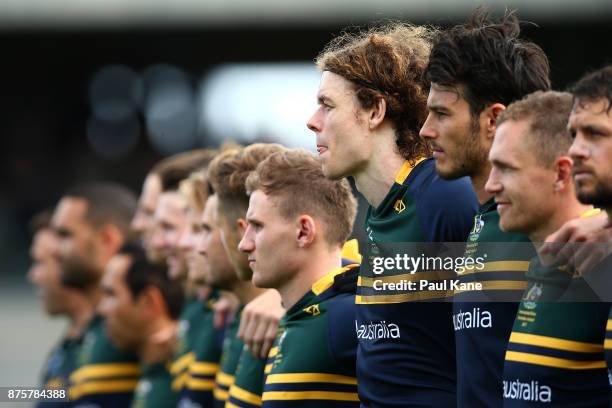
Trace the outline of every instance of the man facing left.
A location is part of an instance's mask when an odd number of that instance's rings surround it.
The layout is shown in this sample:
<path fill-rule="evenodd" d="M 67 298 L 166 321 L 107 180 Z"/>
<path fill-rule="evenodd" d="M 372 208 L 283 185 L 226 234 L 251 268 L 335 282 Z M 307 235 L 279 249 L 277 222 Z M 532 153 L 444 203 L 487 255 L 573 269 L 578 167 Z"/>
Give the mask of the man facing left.
<path fill-rule="evenodd" d="M 342 267 L 342 247 L 351 232 L 356 212 L 356 203 L 347 180 L 326 180 L 317 157 L 304 151 L 291 150 L 275 153 L 259 165 L 246 181 L 246 187 L 251 193 L 247 216 L 248 226 L 239 245 L 240 250 L 247 253 L 249 265 L 253 271 L 253 283 L 260 287 L 277 289 L 287 311 L 270 354 L 271 361 L 266 369 L 265 385 L 262 397 L 263 407 L 327 407 L 358 407 L 356 368 L 357 339 L 354 331 L 355 313 L 355 294 L 358 268 L 356 264 Z"/>
<path fill-rule="evenodd" d="M 142 375 L 137 386 L 132 404 L 132 408 L 163 408 L 175 406 L 177 402 L 177 394 L 171 390 L 172 377 L 168 368 L 174 349 L 174 336 L 183 301 L 183 289 L 179 281 L 169 278 L 164 266 L 148 262 L 142 249 L 135 247 L 124 247 L 108 264 L 102 281 L 103 299 L 99 306 L 99 311 L 105 318 L 106 332 L 111 340 L 118 348 L 136 353 L 140 360 Z"/>
<path fill-rule="evenodd" d="M 100 281 L 107 263 L 128 240 L 129 226 L 136 204 L 136 200 L 133 194 L 122 186 L 110 183 L 93 183 L 74 188 L 65 194 L 56 207 L 50 224 L 58 238 L 58 258 L 61 270 L 61 280 L 64 285 L 79 289 L 93 307 L 97 308 L 102 296 Z M 71 386 L 69 394 L 76 407 L 125 407 L 130 405 L 133 393 L 140 374 L 137 357 L 131 353 L 121 351 L 111 344 L 104 330 L 104 321 L 100 315 L 94 315 L 85 330 L 82 346 L 77 359 L 77 367 L 70 378 Z"/>

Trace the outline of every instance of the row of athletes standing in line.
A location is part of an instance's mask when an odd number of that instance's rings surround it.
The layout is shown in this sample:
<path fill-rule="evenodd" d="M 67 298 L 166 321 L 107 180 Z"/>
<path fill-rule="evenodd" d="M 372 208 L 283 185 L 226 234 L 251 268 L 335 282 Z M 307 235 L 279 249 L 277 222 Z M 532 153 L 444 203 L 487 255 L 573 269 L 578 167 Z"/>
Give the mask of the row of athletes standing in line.
<path fill-rule="evenodd" d="M 550 88 L 547 57 L 537 45 L 520 39 L 517 18 L 510 13 L 498 24 L 477 13 L 471 22 L 436 34 L 425 27 L 394 26 L 337 38 L 316 60 L 322 71 L 318 109 L 307 125 L 315 132 L 324 177 L 335 180 L 351 176 L 370 205 L 365 226 L 371 242 L 472 242 L 476 254 L 486 242 L 523 242 L 589 240 L 610 242 L 607 213 L 591 216 L 590 204 L 609 209 L 609 192 L 610 68 L 604 68 L 579 82 L 570 94 L 541 92 Z M 535 255 L 500 249 L 482 273 L 462 276 L 483 283 L 486 300 L 469 293 L 456 296 L 453 302 L 424 302 L 412 293 L 378 293 L 364 267 L 356 289 L 354 319 L 339 319 L 338 330 L 348 321 L 354 343 L 357 381 L 345 372 L 290 371 L 283 373 L 328 375 L 273 376 L 262 401 L 246 386 L 236 386 L 236 401 L 232 401 L 231 385 L 240 375 L 223 370 L 227 357 L 219 364 L 186 352 L 172 369 L 183 388 L 229 399 L 229 404 L 274 404 L 318 403 L 372 406 L 531 406 L 537 404 L 600 406 L 610 403 L 603 351 L 608 306 L 593 302 L 585 306 L 538 303 L 541 296 L 550 300 L 575 289 L 584 294 L 584 279 L 531 259 Z M 251 265 L 257 285 L 257 267 L 266 257 L 250 259 L 236 251 L 242 232 L 266 231 L 256 218 L 249 219 L 245 182 L 249 175 L 237 176 L 236 164 L 220 172 L 226 151 L 213 160 L 210 177 L 216 193 L 206 201 L 201 226 L 209 238 L 218 227 L 219 241 L 234 274 L 248 279 Z M 242 305 L 256 298 L 250 317 L 269 312 L 263 325 L 248 323 L 242 330 L 255 332 L 253 350 L 274 332 L 274 316 L 278 316 L 278 297 L 271 291 L 261 294 L 248 280 L 214 284 L 215 252 L 204 249 L 209 285 L 237 293 Z M 290 307 L 282 326 L 287 329 L 292 316 L 298 321 L 321 315 L 335 323 L 333 310 L 345 309 L 321 307 L 318 297 L 330 290 L 340 293 L 351 284 L 354 271 L 344 270 L 322 293 L 313 286 L 306 293 L 318 300 L 293 314 Z M 114 366 L 116 378 L 96 368 L 75 373 L 85 393 L 101 378 L 111 378 L 115 385 L 127 385 L 140 367 Z M 382 322 L 397 324 L 400 338 L 355 337 L 354 328 Z M 489 314 L 491 324 L 452 326 L 452 318 L 475 309 Z M 170 188 L 148 176 L 138 210 L 145 208 L 146 190 L 157 183 L 156 214 Z M 264 343 L 258 365 L 272 370 L 289 357 L 274 346 L 267 362 Z M 252 161 L 248 174 L 270 155 L 271 146 L 249 148 L 252 154 L 263 148 L 260 159 L 246 160 L 248 148 L 235 154 L 243 161 Z M 580 273 L 599 260 L 592 252 L 578 253 Z M 196 290 L 200 307 L 217 299 L 215 290 Z M 294 268 L 300 256 L 279 258 L 278 274 Z M 287 349 L 313 360 L 315 355 L 297 340 Z M 350 341 L 340 346 L 328 343 L 329 354 L 352 351 Z M 157 330 L 156 346 L 166 346 L 171 330 Z M 244 253 L 257 254 L 247 234 L 240 246 Z M 315 191 L 301 202 L 319 204 L 324 198 Z M 143 230 L 147 249 L 152 252 L 156 236 Z M 61 202 L 51 223 L 60 237 L 71 236 L 56 225 Z M 308 240 L 308 222 L 301 221 L 299 237 Z M 171 271 L 178 261 L 169 249 L 166 257 Z M 541 254 L 555 256 L 556 246 L 540 247 Z M 514 302 L 489 302 L 500 292 Z M 225 356 L 230 355 L 231 341 L 217 347 Z M 277 241 L 267 256 L 275 255 L 286 241 Z M 149 231 L 172 230 L 163 221 Z M 111 279 L 105 277 L 105 292 L 113 295 Z M 300 304 L 300 299 L 283 299 L 283 305 Z M 198 398 L 186 394 L 185 405 Z M 521 303 L 524 294 L 539 294 Z M 177 318 L 168 306 L 168 321 Z M 568 118 L 574 142 L 566 131 Z M 360 402 L 354 397 L 358 380 Z M 236 323 L 226 333 L 239 330 Z M 242 197 L 242 209 L 234 208 Z"/>

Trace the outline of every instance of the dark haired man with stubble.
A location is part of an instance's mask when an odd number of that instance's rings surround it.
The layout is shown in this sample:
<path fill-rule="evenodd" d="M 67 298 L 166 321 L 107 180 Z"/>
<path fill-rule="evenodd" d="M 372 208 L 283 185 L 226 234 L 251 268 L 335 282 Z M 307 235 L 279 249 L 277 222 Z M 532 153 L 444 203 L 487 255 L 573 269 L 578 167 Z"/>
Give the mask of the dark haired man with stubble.
<path fill-rule="evenodd" d="M 420 132 L 422 138 L 431 143 L 438 174 L 443 178 L 452 179 L 468 176 L 480 204 L 468 241 L 465 256 L 486 259 L 483 270 L 473 269 L 457 276 L 462 283 L 480 282 L 482 290 L 455 293 L 452 325 L 455 331 L 457 363 L 457 407 L 500 407 L 502 403 L 502 375 L 505 351 L 520 299 L 526 286 L 524 275 L 533 255 L 531 246 L 526 235 L 504 233 L 498 228 L 499 218 L 493 197 L 484 188 L 491 166 L 487 158 L 495 133 L 497 116 L 512 102 L 534 91 L 550 89 L 549 66 L 546 55 L 536 44 L 520 39 L 520 24 L 514 12 L 507 12 L 500 21 L 494 21 L 483 10 L 477 10 L 468 22 L 439 33 L 435 38 L 426 73 L 430 81 L 430 90 L 427 103 L 429 114 Z"/>

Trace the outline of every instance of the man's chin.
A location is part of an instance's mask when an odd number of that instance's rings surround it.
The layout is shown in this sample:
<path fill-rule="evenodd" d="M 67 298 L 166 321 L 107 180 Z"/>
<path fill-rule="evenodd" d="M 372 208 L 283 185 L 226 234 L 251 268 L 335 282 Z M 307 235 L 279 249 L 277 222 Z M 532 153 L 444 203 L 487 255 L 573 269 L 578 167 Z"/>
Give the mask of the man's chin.
<path fill-rule="evenodd" d="M 446 180 L 454 180 L 466 176 L 465 172 L 458 169 L 453 169 L 448 166 L 442 165 L 436 161 L 436 173 L 442 178 Z"/>

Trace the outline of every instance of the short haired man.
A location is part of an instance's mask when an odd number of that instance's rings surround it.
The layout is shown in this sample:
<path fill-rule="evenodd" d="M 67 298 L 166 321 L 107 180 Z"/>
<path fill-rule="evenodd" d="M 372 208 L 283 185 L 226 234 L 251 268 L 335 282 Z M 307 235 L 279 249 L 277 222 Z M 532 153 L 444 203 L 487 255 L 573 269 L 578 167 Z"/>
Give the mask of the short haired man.
<path fill-rule="evenodd" d="M 177 341 L 176 361 L 173 365 L 174 374 L 173 389 L 180 389 L 179 406 L 193 406 L 196 402 L 203 406 L 211 406 L 213 401 L 214 379 L 219 367 L 222 346 L 223 328 L 216 328 L 214 307 L 219 298 L 218 293 L 208 286 L 207 277 L 207 266 L 204 258 L 196 249 L 203 237 L 201 223 L 202 213 L 209 194 L 207 183 L 206 168 L 194 173 L 180 183 L 179 190 L 186 203 L 186 214 L 187 226 L 183 231 L 178 244 L 187 263 L 186 291 L 191 300 L 190 306 L 183 309 Z"/>
<path fill-rule="evenodd" d="M 110 339 L 116 347 L 136 353 L 139 358 L 142 373 L 135 391 L 132 406 L 146 408 L 176 406 L 177 396 L 171 389 L 171 375 L 168 369 L 168 365 L 174 350 L 174 335 L 183 300 L 183 288 L 179 282 L 168 277 L 165 267 L 147 261 L 145 254 L 139 247 L 125 247 L 108 262 L 102 282 L 103 298 L 98 307 L 105 320 L 106 331 Z"/>
<path fill-rule="evenodd" d="M 150 244 L 151 235 L 154 228 L 154 217 L 160 196 L 163 191 L 176 190 L 180 182 L 185 179 L 195 171 L 206 165 L 211 160 L 215 153 L 215 150 L 201 149 L 176 154 L 160 161 L 150 170 L 145 179 L 139 199 L 137 209 L 131 222 L 131 227 L 140 237 L 144 247 L 152 261 L 158 262 L 162 261 L 160 254 L 156 253 Z"/>
<path fill-rule="evenodd" d="M 159 179 L 160 190 L 156 201 L 151 226 L 150 238 L 146 243 L 152 253 L 156 254 L 158 262 L 164 260 L 167 265 L 170 276 L 185 281 L 187 270 L 186 261 L 178 245 L 179 239 L 183 231 L 187 227 L 186 212 L 187 202 L 179 191 L 180 183 L 196 171 L 203 171 L 211 161 L 217 152 L 209 149 L 200 149 L 179 154 L 166 159 L 156 166 L 147 178 Z M 133 220 L 133 225 L 137 223 L 137 216 Z M 142 197 L 146 196 L 144 186 Z M 149 180 L 145 180 L 146 187 Z"/>
<path fill-rule="evenodd" d="M 169 276 L 185 285 L 186 296 L 177 334 L 177 347 L 171 371 L 174 378 L 173 389 L 182 394 L 187 392 L 187 385 L 190 375 L 190 364 L 195 361 L 196 347 L 205 347 L 217 343 L 200 341 L 205 332 L 215 334 L 215 330 L 210 326 L 212 315 L 208 301 L 216 299 L 216 294 L 209 293 L 206 299 L 198 299 L 188 286 L 187 273 L 188 269 L 186 253 L 180 246 L 181 237 L 189 230 L 188 220 L 189 202 L 179 190 L 180 184 L 195 172 L 204 172 L 207 166 L 217 152 L 209 149 L 197 149 L 168 157 L 155 165 L 146 178 L 140 198 L 139 209 L 132 222 L 132 228 L 141 232 L 143 238 L 142 242 L 151 260 L 167 264 Z M 206 393 L 211 390 L 196 390 Z"/>
<path fill-rule="evenodd" d="M 612 240 L 612 223 L 610 219 L 612 210 L 612 65 L 608 65 L 581 78 L 570 90 L 574 97 L 574 105 L 569 119 L 568 128 L 574 139 L 568 153 L 574 162 L 574 176 L 578 198 L 581 202 L 595 205 L 601 207 L 607 215 L 608 219 L 603 229 L 598 231 L 593 235 L 584 239 L 588 242 L 595 242 L 597 246 L 605 246 L 604 254 L 608 254 Z M 612 312 L 606 325 L 605 354 L 609 375 L 612 379 Z M 577 262 L 585 264 L 588 270 L 596 265 L 600 258 L 596 257 L 590 258 L 592 251 L 585 251 L 587 256 L 576 254 Z M 605 288 L 605 293 L 610 294 L 609 283 L 610 264 L 609 257 L 599 278 Z M 589 271 L 584 278 L 589 279 Z"/>
<path fill-rule="evenodd" d="M 505 357 L 503 388 L 504 407 L 563 406 L 601 407 L 610 405 L 610 398 L 603 352 L 604 329 L 609 311 L 609 303 L 587 301 L 597 299 L 582 277 L 573 277 L 566 265 L 544 267 L 537 256 L 531 262 L 527 274 L 528 286 L 519 307 Z M 572 97 L 569 93 L 547 92 L 536 92 L 517 102 L 512 103 L 498 118 L 496 135 L 489 154 L 492 170 L 485 189 L 494 195 L 500 217 L 500 228 L 505 231 L 526 233 L 536 248 L 552 232 L 571 219 L 589 215 L 593 210 L 591 206 L 582 204 L 576 198 L 572 173 L 572 160 L 566 155 L 572 141 L 566 125 L 572 105 Z"/>
<path fill-rule="evenodd" d="M 136 200 L 133 194 L 122 186 L 111 183 L 91 183 L 75 187 L 63 195 L 54 212 L 51 222 L 52 229 L 58 238 L 58 246 L 57 255 L 60 265 L 62 283 L 67 286 L 79 289 L 86 297 L 91 306 L 96 309 L 101 297 L 100 281 L 107 263 L 130 238 L 129 224 L 136 206 Z M 130 405 L 140 371 L 135 354 L 121 351 L 112 345 L 104 331 L 104 319 L 97 313 L 88 323 L 77 360 L 77 367 L 71 376 L 70 397 L 76 407 L 107 406 L 126 407 Z"/>
<path fill-rule="evenodd" d="M 221 230 L 218 224 L 218 200 L 217 195 L 213 194 L 207 200 L 202 217 L 203 238 L 198 247 L 199 251 L 206 258 L 207 281 L 210 286 L 216 289 L 232 292 L 238 299 L 253 298 L 262 291 L 256 288 L 250 281 L 243 281 L 239 279 L 222 243 Z M 229 390 L 234 381 L 234 377 L 239 358 L 243 348 L 243 343 L 236 340 L 236 333 L 238 329 L 239 316 L 238 314 L 226 329 L 223 342 L 222 353 L 219 369 L 214 378 L 214 407 L 224 407 L 229 397 Z"/>
<path fill-rule="evenodd" d="M 67 388 L 69 384 L 69 378 L 76 367 L 76 362 L 85 329 L 94 312 L 93 307 L 88 301 L 87 297 L 78 289 L 65 286 L 61 283 L 61 274 L 60 265 L 55 256 L 57 249 L 57 238 L 50 227 L 51 212 L 47 211 L 35 215 L 31 223 L 31 229 L 33 233 L 32 244 L 30 250 L 32 264 L 28 272 L 28 278 L 36 287 L 45 312 L 51 317 L 66 316 L 69 322 L 65 333 L 58 343 L 51 351 L 44 365 L 42 373 L 42 384 L 45 388 L 54 389 Z M 64 406 L 70 404 L 58 402 L 54 406 Z M 50 404 L 41 402 L 41 406 L 50 406 Z"/>
<path fill-rule="evenodd" d="M 346 180 L 333 181 L 325 178 L 317 157 L 305 151 L 291 150 L 273 154 L 258 166 L 256 171 L 248 177 L 246 187 L 251 193 L 247 216 L 248 226 L 239 246 L 240 250 L 248 254 L 248 260 L 253 272 L 253 281 L 257 286 L 277 289 L 287 310 L 270 355 L 272 360 L 266 374 L 266 382 L 262 400 L 264 407 L 342 407 L 359 406 L 356 373 L 356 341 L 353 324 L 355 317 L 356 264 L 342 268 L 342 247 L 351 232 L 356 213 L 356 201 Z"/>
<path fill-rule="evenodd" d="M 479 282 L 482 290 L 457 293 L 454 298 L 453 325 L 455 332 L 457 363 L 457 404 L 459 408 L 496 407 L 502 405 L 502 374 L 505 350 L 520 299 L 526 284 L 524 276 L 533 252 L 526 236 L 499 231 L 496 204 L 484 188 L 491 167 L 487 158 L 495 133 L 497 117 L 508 104 L 534 91 L 550 89 L 549 67 L 546 55 L 536 44 L 520 39 L 520 24 L 514 12 L 507 12 L 499 22 L 493 20 L 482 10 L 477 10 L 468 22 L 441 32 L 435 37 L 427 71 L 431 85 L 427 105 L 430 112 L 419 134 L 432 145 L 438 174 L 447 179 L 469 176 L 480 205 L 467 244 L 465 256 L 475 259 L 487 257 L 483 270 L 473 269 L 458 276 L 461 283 Z M 493 299 L 507 301 L 493 303 Z M 470 320 L 479 320 L 475 325 Z"/>
<path fill-rule="evenodd" d="M 264 159 L 276 152 L 284 150 L 281 145 L 257 143 L 241 149 L 228 150 L 215 158 L 209 168 L 209 177 L 218 200 L 216 220 L 220 229 L 222 242 L 237 277 L 246 284 L 251 285 L 253 290 L 234 292 L 240 303 L 239 313 L 243 311 L 243 306 L 252 301 L 262 293 L 259 289 L 255 288 L 251 281 L 252 272 L 246 255 L 238 250 L 238 244 L 246 228 L 246 214 L 248 207 L 248 197 L 245 185 L 246 178 Z M 228 404 L 232 406 L 245 407 L 261 404 L 261 398 L 266 358 L 252 352 L 237 335 L 241 322 L 241 315 L 234 320 L 225 337 L 231 341 L 228 350 L 239 350 L 234 372 L 229 373 L 227 365 L 224 372 L 234 377 L 228 392 Z M 276 307 L 284 313 L 279 303 Z M 227 360 L 233 360 L 234 356 L 228 356 Z M 272 329 L 277 330 L 277 322 Z"/>
<path fill-rule="evenodd" d="M 432 31 L 426 27 L 393 24 L 357 34 L 346 34 L 330 43 L 316 60 L 322 73 L 318 96 L 319 107 L 308 122 L 308 127 L 316 133 L 316 142 L 325 176 L 334 179 L 352 176 L 359 191 L 369 203 L 366 222 L 369 245 L 364 264 L 368 265 L 380 245 L 394 243 L 460 242 L 466 239 L 477 204 L 468 179 L 449 181 L 440 179 L 436 174 L 428 143 L 419 138 L 418 132 L 426 116 L 427 85 L 422 77 L 430 54 Z M 359 346 L 357 358 L 357 375 L 359 382 L 359 396 L 364 407 L 454 406 L 456 398 L 454 337 L 451 324 L 452 304 L 440 302 L 425 303 L 416 300 L 443 300 L 446 293 L 376 290 L 374 282 L 383 281 L 387 283 L 404 278 L 399 271 L 391 271 L 379 276 L 372 273 L 371 268 L 363 267 L 356 297 Z M 399 328 L 394 335 L 368 336 L 368 329 L 377 326 Z"/>

